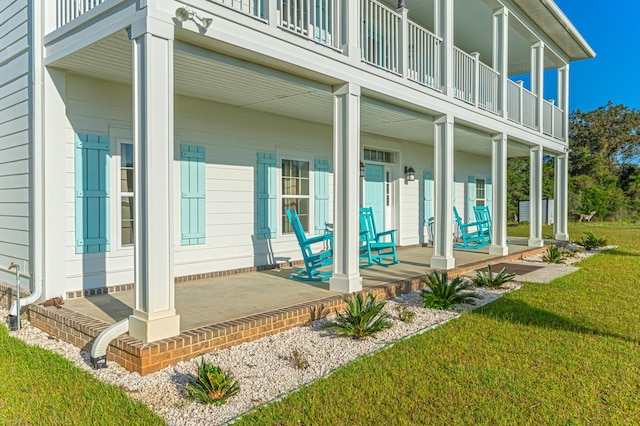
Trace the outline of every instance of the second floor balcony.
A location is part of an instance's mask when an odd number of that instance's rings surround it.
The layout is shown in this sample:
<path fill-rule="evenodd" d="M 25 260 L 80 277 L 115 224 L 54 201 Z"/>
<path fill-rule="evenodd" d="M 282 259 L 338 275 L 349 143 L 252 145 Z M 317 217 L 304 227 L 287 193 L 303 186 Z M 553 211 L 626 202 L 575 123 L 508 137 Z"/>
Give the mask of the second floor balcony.
<path fill-rule="evenodd" d="M 531 64 L 522 66 L 522 57 L 530 57 L 531 34 L 522 37 L 511 25 L 501 33 L 509 36 L 506 73 L 500 73 L 496 56 L 496 32 L 494 11 L 481 0 L 460 0 L 448 3 L 453 9 L 455 31 L 451 31 L 448 41 L 443 35 L 442 13 L 437 11 L 447 2 L 443 0 L 426 0 L 401 2 L 396 9 L 394 0 L 250 0 L 211 0 L 212 5 L 222 6 L 255 18 L 255 26 L 270 25 L 346 55 L 345 44 L 356 43 L 360 62 L 388 73 L 391 78 L 401 78 L 449 97 L 461 102 L 562 141 L 566 140 L 566 113 L 561 102 L 548 101 L 541 97 L 542 90 L 529 89 L 518 77 L 535 67 Z M 108 6 L 109 2 L 120 2 L 124 0 L 56 0 L 55 24 L 49 27 L 60 28 L 95 8 Z M 471 18 L 457 18 L 465 14 L 480 16 L 478 27 L 485 33 L 475 41 L 471 30 L 467 30 Z M 468 46 L 477 47 L 476 51 L 470 50 Z"/>

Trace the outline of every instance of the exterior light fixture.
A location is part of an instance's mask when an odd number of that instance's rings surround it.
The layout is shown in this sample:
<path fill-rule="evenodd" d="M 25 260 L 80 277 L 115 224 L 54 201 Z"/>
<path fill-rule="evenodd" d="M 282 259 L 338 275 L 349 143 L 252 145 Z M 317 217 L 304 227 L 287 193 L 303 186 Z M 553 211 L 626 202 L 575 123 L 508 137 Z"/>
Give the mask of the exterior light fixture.
<path fill-rule="evenodd" d="M 406 165 L 404 171 L 406 181 L 411 182 L 415 180 L 415 171 L 410 165 L 407 169 Z"/>
<path fill-rule="evenodd" d="M 176 19 L 181 22 L 186 22 L 184 21 L 192 20 L 198 24 L 205 29 L 209 28 L 212 22 L 212 18 L 205 18 L 200 16 L 193 10 L 189 8 L 185 7 L 179 7 L 175 12 Z"/>
<path fill-rule="evenodd" d="M 365 164 L 362 162 L 360 162 L 360 177 L 363 178 L 365 177 Z"/>

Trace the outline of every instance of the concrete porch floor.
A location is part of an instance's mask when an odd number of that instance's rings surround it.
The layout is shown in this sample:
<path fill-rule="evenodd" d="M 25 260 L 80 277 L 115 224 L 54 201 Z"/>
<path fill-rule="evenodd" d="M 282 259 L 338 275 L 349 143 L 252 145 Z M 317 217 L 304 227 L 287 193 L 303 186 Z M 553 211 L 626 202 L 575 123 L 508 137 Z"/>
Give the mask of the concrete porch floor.
<path fill-rule="evenodd" d="M 329 282 L 307 282 L 290 279 L 290 275 L 297 267 L 278 269 L 190 281 L 176 284 L 175 292 L 177 313 L 181 316 L 181 332 L 211 325 L 286 308 L 292 306 L 340 295 L 340 293 L 329 291 Z M 430 271 L 429 261 L 432 255 L 432 247 L 410 247 L 397 250 L 400 263 L 388 267 L 374 266 L 361 269 L 364 289 L 421 276 Z M 126 318 L 133 312 L 134 291 L 130 290 L 115 293 L 68 300 L 64 303 L 66 308 L 111 324 Z M 458 275 L 466 271 L 482 267 L 499 256 L 489 255 L 489 246 L 474 250 L 465 250 L 455 249 L 456 268 L 452 272 Z M 533 249 L 527 246 L 527 238 L 510 238 L 509 255 L 522 253 Z"/>

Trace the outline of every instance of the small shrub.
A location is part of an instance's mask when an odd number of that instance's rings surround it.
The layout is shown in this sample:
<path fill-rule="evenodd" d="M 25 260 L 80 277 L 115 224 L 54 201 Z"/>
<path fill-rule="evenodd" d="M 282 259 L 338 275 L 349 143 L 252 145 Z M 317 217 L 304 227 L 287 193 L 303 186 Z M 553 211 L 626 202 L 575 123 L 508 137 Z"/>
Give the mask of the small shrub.
<path fill-rule="evenodd" d="M 474 300 L 479 298 L 475 293 L 460 293 L 464 290 L 470 288 L 470 284 L 466 282 L 460 277 L 455 278 L 449 284 L 446 272 L 439 274 L 434 272 L 424 277 L 423 282 L 429 288 L 421 290 L 421 295 L 425 307 L 436 309 L 446 309 L 455 305 L 465 303 L 474 304 Z"/>
<path fill-rule="evenodd" d="M 561 264 L 565 263 L 565 258 L 567 257 L 566 253 L 555 245 L 551 244 L 547 249 L 546 253 L 542 257 L 543 262 L 557 264 Z"/>
<path fill-rule="evenodd" d="M 398 314 L 398 318 L 402 321 L 406 323 L 411 323 L 413 320 L 415 316 L 415 312 L 406 306 L 404 305 L 399 305 L 395 307 Z"/>
<path fill-rule="evenodd" d="M 597 237 L 595 235 L 593 232 L 585 232 L 586 238 L 582 237 L 578 243 L 582 246 L 587 250 L 593 250 L 591 249 L 602 247 L 607 245 L 606 239 Z"/>
<path fill-rule="evenodd" d="M 340 313 L 336 310 L 336 322 L 331 322 L 324 325 L 323 328 L 329 329 L 335 329 L 337 335 L 351 337 L 354 339 L 363 339 L 368 336 L 371 336 L 378 332 L 391 327 L 392 323 L 388 320 L 389 314 L 380 312 L 386 303 L 385 301 L 377 302 L 372 294 L 369 294 L 365 300 L 360 292 L 351 298 L 342 298 L 348 306 L 344 314 Z"/>
<path fill-rule="evenodd" d="M 296 349 L 295 348 L 292 352 L 291 360 L 294 367 L 295 368 L 299 370 L 303 370 L 309 367 L 309 363 L 306 358 L 301 352 Z"/>
<path fill-rule="evenodd" d="M 196 375 L 190 374 L 187 380 L 187 395 L 188 399 L 207 404 L 223 405 L 227 399 L 237 394 L 240 389 L 238 382 L 233 377 L 231 371 L 224 371 L 219 367 L 209 363 L 203 357 L 196 370 Z"/>
<path fill-rule="evenodd" d="M 506 273 L 506 268 L 502 268 L 497 274 L 493 274 L 491 270 L 491 265 L 487 265 L 487 271 L 480 270 L 476 271 L 476 275 L 473 279 L 474 286 L 483 287 L 496 288 L 506 283 L 514 280 L 516 274 Z"/>

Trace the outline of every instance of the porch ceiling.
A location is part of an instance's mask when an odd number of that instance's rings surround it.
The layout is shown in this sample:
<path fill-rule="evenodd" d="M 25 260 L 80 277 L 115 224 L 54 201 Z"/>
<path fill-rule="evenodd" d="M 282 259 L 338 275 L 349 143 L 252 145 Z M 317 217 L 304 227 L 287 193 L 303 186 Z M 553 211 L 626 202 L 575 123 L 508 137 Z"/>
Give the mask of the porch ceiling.
<path fill-rule="evenodd" d="M 295 76 L 278 70 L 217 53 L 176 41 L 174 57 L 174 90 L 177 95 L 193 97 L 258 111 L 295 118 L 301 120 L 331 125 L 333 120 L 333 99 L 330 85 Z M 361 132 L 380 137 L 433 145 L 433 119 L 430 115 L 409 110 L 399 100 L 397 105 L 368 97 L 366 93 L 361 97 Z M 130 85 L 132 77 L 131 43 L 124 30 L 56 63 L 55 66 L 64 69 L 73 74 L 79 74 Z M 486 134 L 465 127 L 455 126 L 455 150 L 481 155 L 490 155 L 490 137 Z"/>

